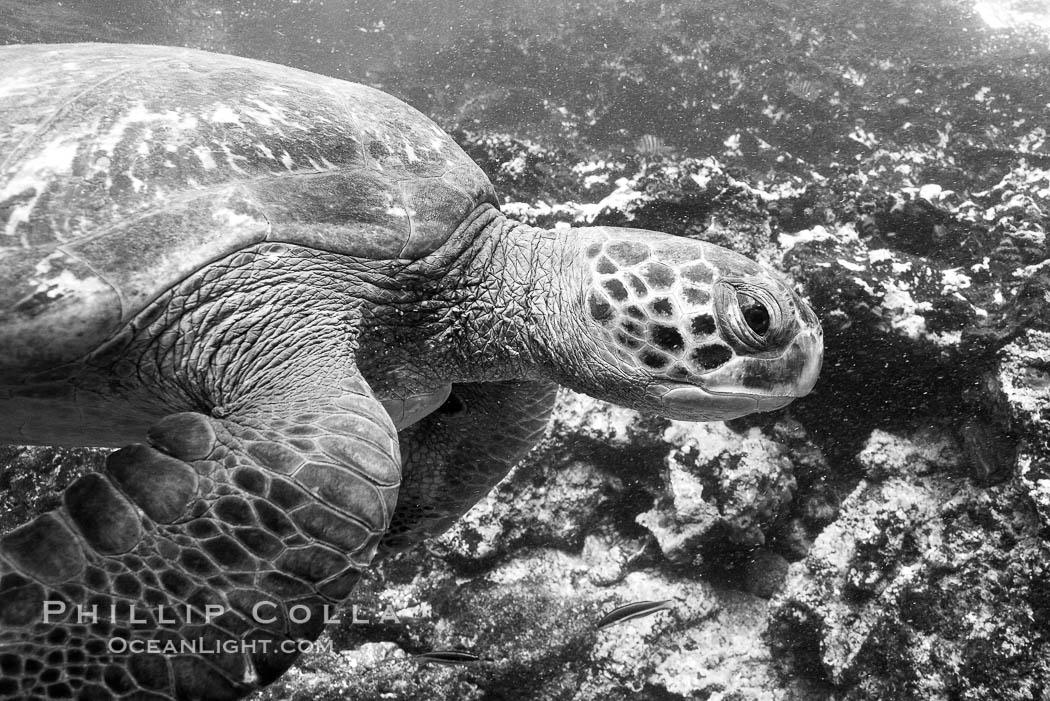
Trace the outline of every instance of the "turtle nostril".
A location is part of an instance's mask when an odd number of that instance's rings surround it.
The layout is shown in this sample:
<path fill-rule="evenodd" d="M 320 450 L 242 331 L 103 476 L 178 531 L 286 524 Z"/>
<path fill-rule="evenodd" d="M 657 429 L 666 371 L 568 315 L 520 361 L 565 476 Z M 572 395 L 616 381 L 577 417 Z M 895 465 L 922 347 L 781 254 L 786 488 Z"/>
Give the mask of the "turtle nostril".
<path fill-rule="evenodd" d="M 771 319 L 770 315 L 766 307 L 752 297 L 746 295 L 740 294 L 738 300 L 743 318 L 752 331 L 761 336 L 769 330 Z"/>

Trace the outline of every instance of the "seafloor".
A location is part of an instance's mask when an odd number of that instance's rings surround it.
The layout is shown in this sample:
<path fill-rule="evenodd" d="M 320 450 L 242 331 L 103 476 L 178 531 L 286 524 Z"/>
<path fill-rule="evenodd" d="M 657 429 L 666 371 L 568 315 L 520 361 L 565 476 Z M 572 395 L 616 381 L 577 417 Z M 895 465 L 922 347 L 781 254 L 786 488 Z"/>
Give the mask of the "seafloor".
<path fill-rule="evenodd" d="M 826 331 L 825 369 L 813 394 L 778 412 L 722 424 L 671 423 L 565 393 L 550 434 L 533 454 L 452 532 L 373 571 L 353 598 L 358 611 L 327 632 L 332 650 L 313 653 L 258 699 L 580 700 L 919 699 L 1050 700 L 1050 258 L 1046 238 L 1050 209 L 1050 64 L 1046 6 L 955 2 L 652 2 L 293 2 L 49 3 L 3 0 L 0 42 L 104 40 L 180 44 L 273 60 L 377 85 L 411 102 L 447 128 L 492 177 L 509 213 L 545 226 L 597 223 L 652 228 L 724 244 L 779 267 L 812 300 Z M 54 502 L 54 491 L 100 454 L 35 448 L 0 451 L 0 527 L 8 528 Z M 597 632 L 602 611 L 638 599 L 675 599 L 674 610 Z M 459 667 L 420 665 L 410 654 L 452 646 L 473 649 L 492 661 Z"/>

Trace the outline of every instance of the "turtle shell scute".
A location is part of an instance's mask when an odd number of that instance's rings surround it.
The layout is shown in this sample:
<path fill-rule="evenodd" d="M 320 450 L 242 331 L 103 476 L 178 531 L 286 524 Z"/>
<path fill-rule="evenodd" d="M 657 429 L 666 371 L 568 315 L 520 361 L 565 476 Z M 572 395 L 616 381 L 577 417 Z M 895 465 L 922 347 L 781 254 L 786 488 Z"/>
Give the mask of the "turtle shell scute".
<path fill-rule="evenodd" d="M 399 100 L 369 87 L 265 62 L 171 47 L 93 44 L 1 46 L 0 103 L 0 287 L 0 336 L 11 341 L 0 345 L 0 375 L 70 361 L 97 346 L 166 291 L 212 263 L 254 245 L 273 241 L 369 260 L 417 259 L 438 249 L 475 207 L 498 202 L 485 175 L 438 125 Z"/>

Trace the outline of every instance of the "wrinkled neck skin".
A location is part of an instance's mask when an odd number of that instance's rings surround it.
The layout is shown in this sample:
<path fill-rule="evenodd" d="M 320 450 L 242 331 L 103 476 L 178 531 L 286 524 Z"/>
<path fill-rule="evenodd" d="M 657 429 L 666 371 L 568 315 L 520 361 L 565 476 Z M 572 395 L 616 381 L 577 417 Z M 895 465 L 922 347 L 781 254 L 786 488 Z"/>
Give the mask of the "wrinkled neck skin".
<path fill-rule="evenodd" d="M 574 275 L 570 242 L 556 232 L 530 227 L 507 218 L 491 207 L 483 207 L 473 213 L 444 247 L 435 253 L 438 259 L 421 262 L 448 270 L 435 296 L 442 301 L 444 321 L 439 336 L 430 340 L 431 347 L 438 352 L 445 371 L 435 368 L 439 375 L 453 382 L 466 382 L 545 378 L 551 354 L 542 339 L 563 330 L 562 312 L 580 286 Z"/>
<path fill-rule="evenodd" d="M 442 363 L 448 370 L 444 377 L 455 383 L 515 379 L 549 380 L 607 400 L 636 405 L 644 402 L 645 376 L 630 377 L 607 349 L 596 342 L 594 324 L 585 314 L 585 292 L 591 265 L 584 255 L 588 246 L 605 238 L 598 231 L 586 229 L 545 230 L 524 225 L 507 218 L 491 207 L 477 210 L 450 241 L 452 251 L 461 250 L 459 264 L 450 266 L 454 273 L 444 279 L 450 284 L 442 292 L 453 300 L 450 312 L 452 319 L 434 345 L 452 350 Z M 457 240 L 471 243 L 457 245 Z"/>

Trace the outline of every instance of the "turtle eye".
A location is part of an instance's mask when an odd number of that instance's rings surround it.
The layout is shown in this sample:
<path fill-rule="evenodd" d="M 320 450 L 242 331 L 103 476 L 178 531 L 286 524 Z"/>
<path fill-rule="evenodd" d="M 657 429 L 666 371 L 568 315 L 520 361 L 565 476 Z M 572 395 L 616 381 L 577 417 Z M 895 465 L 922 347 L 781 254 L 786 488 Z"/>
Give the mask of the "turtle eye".
<path fill-rule="evenodd" d="M 737 298 L 741 313 L 745 322 L 752 331 L 759 336 L 763 336 L 769 330 L 771 319 L 769 312 L 763 304 L 754 298 L 747 295 L 738 293 Z"/>
<path fill-rule="evenodd" d="M 715 295 L 715 309 L 719 330 L 725 341 L 736 350 L 743 353 L 774 353 L 779 346 L 792 331 L 792 325 L 784 323 L 783 309 L 776 294 L 762 281 L 733 281 L 717 284 Z"/>

